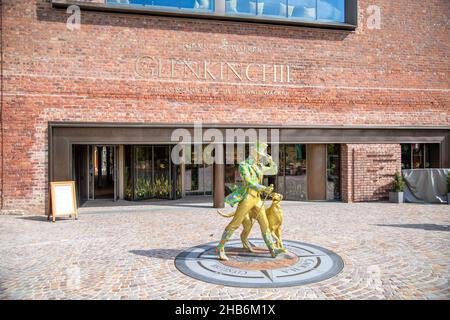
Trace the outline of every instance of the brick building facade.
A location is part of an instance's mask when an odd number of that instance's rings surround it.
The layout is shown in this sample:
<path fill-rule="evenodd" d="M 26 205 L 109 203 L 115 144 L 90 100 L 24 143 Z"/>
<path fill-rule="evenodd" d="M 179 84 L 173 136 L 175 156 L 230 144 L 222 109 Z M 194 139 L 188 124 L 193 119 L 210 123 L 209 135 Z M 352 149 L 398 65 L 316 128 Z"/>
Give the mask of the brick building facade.
<path fill-rule="evenodd" d="M 401 169 L 401 144 L 435 144 L 435 166 L 450 167 L 449 41 L 448 36 L 449 6 L 446 0 L 415 1 L 357 0 L 358 24 L 355 30 L 315 25 L 291 25 L 160 15 L 149 12 L 127 12 L 118 7 L 113 10 L 102 0 L 76 2 L 81 9 L 81 28 L 69 28 L 67 22 L 72 14 L 65 11 L 70 1 L 30 0 L 3 0 L 2 5 L 2 44 L 1 167 L 1 205 L 3 209 L 18 208 L 43 212 L 46 205 L 49 180 L 75 179 L 74 145 L 156 145 L 162 141 L 151 140 L 163 128 L 188 127 L 199 120 L 207 127 L 245 127 L 280 128 L 282 144 L 340 144 L 340 193 L 343 201 L 368 201 L 385 199 L 394 173 Z M 371 4 L 381 9 L 381 28 L 370 28 Z M 92 141 L 86 134 L 94 129 Z M 120 194 L 126 193 L 123 181 Z"/>

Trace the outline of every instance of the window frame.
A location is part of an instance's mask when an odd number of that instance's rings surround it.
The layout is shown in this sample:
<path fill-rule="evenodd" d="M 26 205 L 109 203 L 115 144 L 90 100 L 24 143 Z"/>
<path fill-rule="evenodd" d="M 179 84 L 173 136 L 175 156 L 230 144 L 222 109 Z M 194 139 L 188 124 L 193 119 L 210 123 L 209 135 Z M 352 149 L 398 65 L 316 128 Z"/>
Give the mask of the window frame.
<path fill-rule="evenodd" d="M 51 0 L 53 8 L 61 8 L 65 9 L 71 5 L 77 5 L 82 10 L 138 14 L 187 18 L 216 20 L 227 21 L 267 24 L 319 28 L 354 31 L 358 25 L 358 0 L 345 0 L 345 17 L 344 22 L 336 22 L 321 20 L 293 19 L 274 16 L 264 16 L 243 14 L 233 15 L 217 12 L 215 4 L 212 5 L 213 11 L 197 11 L 189 9 L 181 9 L 166 7 L 159 7 L 124 4 L 110 4 L 107 0 L 103 3 L 86 2 L 67 0 Z"/>
<path fill-rule="evenodd" d="M 404 146 L 409 146 L 409 154 L 405 160 L 403 150 L 401 150 L 401 158 L 402 170 L 408 170 L 427 169 L 440 168 L 442 164 L 441 165 L 441 160 L 438 160 L 437 164 L 433 166 L 430 160 L 430 156 L 431 152 L 429 152 L 432 145 L 436 146 L 437 144 L 438 148 L 438 157 L 441 158 L 441 148 L 440 144 L 436 143 L 416 143 L 401 143 L 401 149 Z M 416 168 L 414 165 L 414 145 L 418 145 L 421 150 L 423 154 L 422 159 L 423 164 L 419 167 Z M 409 163 L 409 168 L 403 168 L 404 163 Z"/>

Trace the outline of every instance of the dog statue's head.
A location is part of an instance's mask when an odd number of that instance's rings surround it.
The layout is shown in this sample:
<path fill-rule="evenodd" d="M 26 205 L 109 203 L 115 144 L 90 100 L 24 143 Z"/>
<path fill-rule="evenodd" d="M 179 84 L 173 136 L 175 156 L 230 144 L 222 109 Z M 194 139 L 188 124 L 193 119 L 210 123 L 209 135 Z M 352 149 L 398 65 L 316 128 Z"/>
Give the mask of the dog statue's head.
<path fill-rule="evenodd" d="M 271 196 L 272 200 L 274 203 L 278 203 L 282 201 L 283 197 L 281 194 L 277 193 L 272 193 Z"/>

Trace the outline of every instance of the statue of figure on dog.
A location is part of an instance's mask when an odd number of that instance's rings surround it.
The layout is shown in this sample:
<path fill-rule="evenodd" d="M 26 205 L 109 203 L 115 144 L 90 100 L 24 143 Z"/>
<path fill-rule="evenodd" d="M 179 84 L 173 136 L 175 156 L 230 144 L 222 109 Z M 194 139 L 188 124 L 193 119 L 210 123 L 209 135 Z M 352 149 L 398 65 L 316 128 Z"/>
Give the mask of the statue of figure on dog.
<path fill-rule="evenodd" d="M 219 212 L 222 216 L 232 218 L 232 221 L 227 225 L 217 248 L 217 252 L 220 260 L 228 260 L 225 251 L 225 244 L 231 237 L 236 229 L 243 225 L 244 229 L 241 235 L 241 240 L 244 248 L 251 252 L 253 251 L 248 239 L 249 234 L 255 221 L 258 221 L 263 239 L 270 252 L 271 256 L 275 258 L 279 254 L 286 251 L 282 244 L 281 235 L 282 212 L 280 207 L 281 195 L 273 192 L 273 185 L 265 186 L 262 184 L 263 176 L 269 174 L 273 175 L 277 173 L 278 169 L 277 165 L 273 161 L 271 156 L 267 154 L 267 144 L 258 142 L 250 150 L 250 156 L 239 165 L 240 173 L 243 181 L 243 185 L 239 187 L 225 198 L 225 202 L 232 206 L 238 204 L 236 211 L 232 214 L 226 215 Z M 272 206 L 267 209 L 262 198 L 263 193 L 267 197 L 272 195 Z M 267 166 L 263 164 L 264 159 L 269 164 Z"/>

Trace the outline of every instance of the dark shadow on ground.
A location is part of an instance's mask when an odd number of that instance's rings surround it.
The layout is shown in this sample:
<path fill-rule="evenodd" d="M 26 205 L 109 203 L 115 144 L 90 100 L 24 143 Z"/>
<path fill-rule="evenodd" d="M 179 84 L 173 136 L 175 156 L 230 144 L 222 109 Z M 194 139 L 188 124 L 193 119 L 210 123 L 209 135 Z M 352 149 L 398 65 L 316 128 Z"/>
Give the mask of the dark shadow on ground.
<path fill-rule="evenodd" d="M 51 216 L 49 221 L 47 218 L 48 217 L 43 215 L 41 216 L 29 216 L 17 217 L 17 219 L 21 219 L 26 220 L 36 221 L 51 222 L 52 220 Z M 56 221 L 61 220 L 74 220 L 74 218 L 66 217 L 56 217 Z"/>
<path fill-rule="evenodd" d="M 150 258 L 155 258 L 169 260 L 175 260 L 176 257 L 187 250 L 188 249 L 150 249 L 148 250 L 131 250 L 128 252 L 138 255 Z M 205 246 L 206 251 L 210 250 L 215 249 L 215 246 Z M 185 254 L 180 256 L 181 259 L 186 259 L 187 252 Z M 215 257 L 213 258 L 206 257 L 202 257 L 202 259 L 216 259 Z M 193 258 L 196 260 L 199 258 Z"/>
<path fill-rule="evenodd" d="M 377 226 L 388 227 L 408 228 L 413 229 L 420 229 L 428 231 L 443 231 L 450 232 L 450 225 L 446 225 L 426 224 L 377 224 Z"/>
<path fill-rule="evenodd" d="M 117 201 L 109 200 L 92 200 L 84 202 L 81 207 L 84 208 L 99 208 L 127 206 L 133 207 L 136 206 L 147 206 L 150 208 L 156 206 L 178 207 L 193 208 L 198 208 L 207 209 L 213 207 L 213 201 L 212 196 L 188 196 L 181 199 L 174 200 L 158 199 L 141 200 L 133 201 L 121 200 Z"/>

